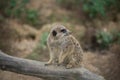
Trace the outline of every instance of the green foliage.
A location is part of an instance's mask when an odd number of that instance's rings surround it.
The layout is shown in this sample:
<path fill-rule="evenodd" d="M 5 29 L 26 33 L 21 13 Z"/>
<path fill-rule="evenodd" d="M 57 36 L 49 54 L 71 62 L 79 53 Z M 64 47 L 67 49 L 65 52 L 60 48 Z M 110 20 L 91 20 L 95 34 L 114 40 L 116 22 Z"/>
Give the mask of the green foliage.
<path fill-rule="evenodd" d="M 120 45 L 120 33 L 119 31 L 116 35 L 117 39 L 117 41 Z"/>
<path fill-rule="evenodd" d="M 115 29 L 111 30 L 109 32 L 103 31 L 98 31 L 94 34 L 96 35 L 93 35 L 91 42 L 92 40 L 92 46 L 96 49 L 101 49 L 99 50 L 108 48 L 114 44 L 120 44 L 120 31 Z"/>
<path fill-rule="evenodd" d="M 112 34 L 114 39 L 114 43 L 116 43 L 120 44 L 120 31 L 114 30 L 113 29 Z"/>
<path fill-rule="evenodd" d="M 83 11 L 87 13 L 89 13 L 87 14 L 91 17 L 95 17 L 97 15 L 105 16 L 108 10 L 113 6 L 115 7 L 118 1 L 116 0 L 84 0 L 83 3 Z"/>
<path fill-rule="evenodd" d="M 39 46 L 44 49 L 45 47 L 46 49 L 47 39 L 49 33 L 48 32 L 44 32 L 40 38 L 41 38 L 40 41 L 40 42 Z"/>
<path fill-rule="evenodd" d="M 89 13 L 87 14 L 91 17 L 97 16 L 95 15 L 99 14 L 103 16 L 105 15 L 105 0 L 104 1 L 102 0 L 88 0 L 90 1 L 86 0 L 85 0 L 83 6 L 83 11 L 87 13 Z"/>
<path fill-rule="evenodd" d="M 6 15 L 12 17 L 10 16 L 15 17 L 21 17 L 21 15 L 26 9 L 26 4 L 30 1 L 28 0 L 18 0 L 20 1 L 16 0 L 9 0 L 8 5 L 5 9 L 5 13 Z"/>
<path fill-rule="evenodd" d="M 47 50 L 49 50 L 45 47 L 47 47 L 47 42 L 48 32 L 43 32 L 41 36 L 40 35 L 40 40 L 38 44 L 31 54 L 26 57 L 27 58 L 31 59 L 38 60 L 42 59 L 44 56 L 40 53 L 44 53 L 45 52 L 46 54 L 46 50 L 48 52 Z"/>
<path fill-rule="evenodd" d="M 26 18 L 27 22 L 33 25 L 35 25 L 39 24 L 39 19 L 38 18 L 39 16 L 36 10 L 28 9 L 30 10 L 26 10 Z"/>
<path fill-rule="evenodd" d="M 43 53 L 49 49 L 46 49 L 47 45 L 47 42 L 48 32 L 43 32 L 41 36 L 40 35 L 40 40 L 38 44 L 31 54 L 27 56 L 27 58 L 37 60 L 38 60 L 43 58 L 44 57 L 40 54 Z"/>
<path fill-rule="evenodd" d="M 98 31 L 100 32 L 97 32 L 96 36 L 96 40 L 100 47 L 101 48 L 103 49 L 109 47 L 109 46 L 112 42 L 113 41 L 113 37 L 110 33 L 102 31 Z"/>
<path fill-rule="evenodd" d="M 119 8 L 120 10 L 119 4 L 120 6 L 120 1 L 118 0 L 56 0 L 58 4 L 59 4 L 63 7 L 67 8 L 68 9 L 75 9 L 78 13 L 80 9 L 78 8 L 81 8 L 81 4 L 82 5 L 82 9 L 88 16 L 92 18 L 97 16 L 98 15 L 104 17 L 106 14 L 108 12 L 112 9 L 110 8 L 114 9 L 112 8 Z"/>
<path fill-rule="evenodd" d="M 22 20 L 27 23 L 31 24 L 32 25 L 37 25 L 39 22 L 39 16 L 37 11 L 35 10 L 29 9 L 25 6 L 29 3 L 30 0 L 8 0 L 5 2 L 6 1 L 1 1 L 0 5 L 0 9 L 2 9 L 3 14 L 8 17 L 13 18 L 18 18 Z"/>

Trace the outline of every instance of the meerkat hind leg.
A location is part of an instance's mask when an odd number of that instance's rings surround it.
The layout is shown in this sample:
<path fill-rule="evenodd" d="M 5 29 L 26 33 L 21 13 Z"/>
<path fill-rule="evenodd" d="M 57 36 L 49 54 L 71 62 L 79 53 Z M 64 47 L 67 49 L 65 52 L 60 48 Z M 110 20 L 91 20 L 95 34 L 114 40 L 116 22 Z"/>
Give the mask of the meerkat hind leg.
<path fill-rule="evenodd" d="M 64 61 L 62 59 L 63 51 L 61 51 L 59 56 L 58 59 L 58 65 L 59 65 Z"/>
<path fill-rule="evenodd" d="M 67 53 L 63 55 L 63 53 L 61 53 L 59 57 L 58 65 L 62 64 L 63 63 L 65 59 L 68 54 L 69 53 Z"/>
<path fill-rule="evenodd" d="M 74 61 L 70 61 L 66 66 L 66 69 L 69 69 L 74 67 L 75 66 L 75 62 Z"/>

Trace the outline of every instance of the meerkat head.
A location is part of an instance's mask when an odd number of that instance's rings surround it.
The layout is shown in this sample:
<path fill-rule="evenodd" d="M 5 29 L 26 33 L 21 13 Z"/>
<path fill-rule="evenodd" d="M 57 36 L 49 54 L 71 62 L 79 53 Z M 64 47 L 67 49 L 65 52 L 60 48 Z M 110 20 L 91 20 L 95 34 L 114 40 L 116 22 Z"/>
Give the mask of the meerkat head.
<path fill-rule="evenodd" d="M 54 25 L 53 26 L 53 27 L 51 31 L 51 35 L 56 39 L 62 38 L 62 37 L 70 35 L 71 33 L 65 26 L 58 24 Z"/>

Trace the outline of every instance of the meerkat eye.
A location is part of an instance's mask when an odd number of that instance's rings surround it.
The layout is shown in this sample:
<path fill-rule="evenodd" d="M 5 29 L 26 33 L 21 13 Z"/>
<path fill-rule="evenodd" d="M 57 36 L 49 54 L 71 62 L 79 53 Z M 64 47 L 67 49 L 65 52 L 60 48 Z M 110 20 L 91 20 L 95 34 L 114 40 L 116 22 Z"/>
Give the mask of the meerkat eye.
<path fill-rule="evenodd" d="M 54 36 L 58 35 L 57 34 L 57 33 L 54 29 L 52 32 L 53 37 Z"/>
<path fill-rule="evenodd" d="M 66 33 L 67 32 L 66 29 L 61 29 L 61 32 Z"/>

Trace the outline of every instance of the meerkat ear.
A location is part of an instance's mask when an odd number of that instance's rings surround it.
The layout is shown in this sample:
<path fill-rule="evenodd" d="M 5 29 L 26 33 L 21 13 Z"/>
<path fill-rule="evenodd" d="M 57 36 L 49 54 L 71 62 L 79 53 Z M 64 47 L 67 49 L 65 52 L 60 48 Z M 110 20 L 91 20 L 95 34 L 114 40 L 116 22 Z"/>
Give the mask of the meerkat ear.
<path fill-rule="evenodd" d="M 53 37 L 54 36 L 58 35 L 57 34 L 57 33 L 54 29 L 52 32 Z"/>

